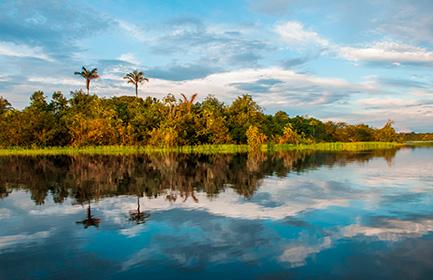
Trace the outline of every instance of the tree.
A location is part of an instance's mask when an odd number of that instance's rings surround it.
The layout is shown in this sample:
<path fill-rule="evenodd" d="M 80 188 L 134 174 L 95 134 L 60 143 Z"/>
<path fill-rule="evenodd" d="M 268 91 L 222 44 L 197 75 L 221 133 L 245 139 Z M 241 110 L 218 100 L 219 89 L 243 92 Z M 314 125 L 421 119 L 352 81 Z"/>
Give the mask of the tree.
<path fill-rule="evenodd" d="M 204 99 L 200 107 L 201 110 L 199 118 L 202 120 L 203 124 L 201 128 L 198 132 L 200 140 L 204 143 L 217 144 L 224 144 L 232 142 L 227 124 L 226 118 L 225 114 L 226 106 L 215 97 L 210 95 Z"/>
<path fill-rule="evenodd" d="M 256 151 L 260 149 L 261 145 L 265 143 L 267 139 L 266 135 L 263 134 L 258 127 L 251 125 L 246 132 L 247 141 L 250 150 Z"/>
<path fill-rule="evenodd" d="M 384 126 L 384 127 L 376 131 L 375 136 L 376 141 L 391 142 L 398 142 L 402 140 L 400 138 L 393 127 L 393 122 L 392 120 L 388 120 Z"/>
<path fill-rule="evenodd" d="M 271 139 L 278 142 L 278 138 L 284 133 L 284 128 L 289 125 L 290 125 L 290 119 L 287 113 L 281 111 L 277 111 L 274 115 L 268 115 L 266 116 L 266 120 L 263 129 L 265 134 Z"/>
<path fill-rule="evenodd" d="M 143 72 L 139 72 L 136 70 L 132 71 L 134 72 L 127 73 L 123 78 L 128 81 L 127 82 L 128 84 L 132 84 L 136 87 L 135 88 L 136 97 L 138 97 L 138 85 L 141 84 L 146 81 L 147 82 L 149 82 L 149 79 L 145 77 Z"/>
<path fill-rule="evenodd" d="M 55 92 L 48 103 L 42 91 L 37 91 L 31 96 L 30 105 L 23 110 L 13 109 L 7 100 L 0 97 L 0 147 L 33 147 L 107 145 L 140 145 L 173 146 L 209 144 L 243 144 L 248 143 L 252 146 L 258 146 L 266 141 L 274 143 L 291 143 L 376 141 L 401 141 L 401 136 L 393 129 L 391 120 L 380 130 L 364 124 L 353 125 L 345 123 L 323 122 L 314 118 L 302 116 L 290 117 L 287 113 L 279 111 L 274 114 L 265 115 L 260 107 L 249 94 L 236 98 L 229 107 L 212 95 L 197 102 L 197 94 L 187 97 L 184 93 L 178 98 L 171 94 L 159 99 L 148 97 L 144 99 L 133 96 L 103 98 L 80 91 L 71 92 L 71 98 L 67 98 L 60 92 Z M 407 139 L 431 139 L 433 134 L 424 135 L 402 135 Z"/>
<path fill-rule="evenodd" d="M 189 100 L 182 92 L 181 95 L 183 99 L 183 104 L 185 104 L 187 109 L 188 114 L 189 113 L 191 112 L 191 108 L 198 95 L 197 93 L 193 94 L 190 98 Z"/>
<path fill-rule="evenodd" d="M 178 144 L 178 134 L 176 130 L 172 127 L 166 126 L 161 126 L 160 128 L 156 128 L 151 131 L 150 136 L 150 140 L 149 144 L 156 146 L 160 146 L 167 147 L 174 146 Z"/>
<path fill-rule="evenodd" d="M 318 142 L 326 140 L 325 130 L 326 131 L 324 123 L 317 119 L 306 116 L 297 116 L 291 119 L 291 123 L 295 132 L 303 137 L 307 140 Z"/>
<path fill-rule="evenodd" d="M 86 83 L 87 94 L 89 95 L 90 89 L 90 84 L 91 80 L 95 79 L 100 78 L 100 77 L 97 72 L 97 68 L 95 68 L 90 71 L 88 70 L 83 66 L 81 72 L 76 72 L 73 74 L 78 75 L 79 75 L 85 79 Z"/>
<path fill-rule="evenodd" d="M 246 133 L 247 129 L 251 126 L 256 126 L 261 128 L 264 118 L 261 107 L 254 101 L 250 95 L 242 95 L 235 100 L 227 110 L 228 119 L 228 123 L 230 131 L 231 136 L 234 141 L 239 144 L 247 142 Z"/>
<path fill-rule="evenodd" d="M 30 101 L 30 105 L 24 109 L 20 117 L 20 123 L 21 121 L 20 129 L 22 145 L 27 146 L 52 146 L 53 131 L 53 127 L 55 123 L 54 116 L 51 114 L 49 105 L 46 100 L 45 94 L 41 91 L 37 91 L 32 94 Z"/>
<path fill-rule="evenodd" d="M 67 116 L 69 108 L 68 101 L 63 95 L 60 91 L 58 91 L 53 93 L 51 101 L 49 105 L 49 110 L 54 119 L 54 121 L 51 128 L 52 132 L 52 138 L 51 145 L 58 146 L 65 146 L 69 143 L 71 138 L 70 133 L 67 127 Z"/>
<path fill-rule="evenodd" d="M 301 141 L 301 137 L 294 131 L 293 127 L 289 124 L 284 128 L 283 135 L 278 139 L 278 143 L 281 144 L 297 144 Z"/>
<path fill-rule="evenodd" d="M 0 114 L 4 114 L 3 113 L 12 109 L 11 104 L 7 101 L 9 100 L 7 100 L 1 96 L 0 97 Z"/>

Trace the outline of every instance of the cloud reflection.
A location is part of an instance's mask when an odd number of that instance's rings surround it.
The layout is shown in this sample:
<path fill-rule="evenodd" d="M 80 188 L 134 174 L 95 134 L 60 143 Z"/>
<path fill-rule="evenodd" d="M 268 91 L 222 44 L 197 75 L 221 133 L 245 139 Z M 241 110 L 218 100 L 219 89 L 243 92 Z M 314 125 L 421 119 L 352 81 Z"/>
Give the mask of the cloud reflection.
<path fill-rule="evenodd" d="M 51 234 L 50 231 L 41 231 L 30 234 L 26 234 L 26 233 L 14 235 L 0 236 L 0 250 L 3 250 L 9 247 L 13 246 L 22 245 L 28 245 L 34 243 L 40 242 L 50 237 Z"/>

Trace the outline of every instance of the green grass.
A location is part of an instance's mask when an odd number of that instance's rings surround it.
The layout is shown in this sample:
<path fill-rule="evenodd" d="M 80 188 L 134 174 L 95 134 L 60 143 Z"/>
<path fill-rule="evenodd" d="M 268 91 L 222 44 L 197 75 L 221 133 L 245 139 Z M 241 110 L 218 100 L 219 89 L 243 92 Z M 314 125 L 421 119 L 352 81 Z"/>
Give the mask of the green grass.
<path fill-rule="evenodd" d="M 433 146 L 433 141 L 409 141 L 405 143 L 408 145 L 406 146 Z"/>
<path fill-rule="evenodd" d="M 388 149 L 401 147 L 406 145 L 402 143 L 390 142 L 352 142 L 348 143 L 338 142 L 332 142 L 330 143 L 326 143 L 304 144 L 296 145 L 290 144 L 276 145 L 272 147 L 272 151 L 279 151 L 302 150 L 329 151 L 364 151 L 371 150 Z"/>
<path fill-rule="evenodd" d="M 26 156 L 49 155 L 129 155 L 140 154 L 163 153 L 199 153 L 206 154 L 229 153 L 242 153 L 250 151 L 248 145 L 238 145 L 227 144 L 223 145 L 208 145 L 188 146 L 165 148 L 146 146 L 100 146 L 78 147 L 62 147 L 40 148 L 14 148 L 0 149 L 0 156 L 6 156 L 19 155 Z M 287 144 L 265 145 L 261 145 L 261 151 L 268 151 L 272 152 L 283 151 L 309 150 L 316 151 L 360 151 L 384 149 L 396 148 L 408 145 L 413 146 L 414 144 L 391 143 L 385 142 L 366 142 L 344 143 L 337 142 L 333 143 L 302 144 L 298 145 Z"/>

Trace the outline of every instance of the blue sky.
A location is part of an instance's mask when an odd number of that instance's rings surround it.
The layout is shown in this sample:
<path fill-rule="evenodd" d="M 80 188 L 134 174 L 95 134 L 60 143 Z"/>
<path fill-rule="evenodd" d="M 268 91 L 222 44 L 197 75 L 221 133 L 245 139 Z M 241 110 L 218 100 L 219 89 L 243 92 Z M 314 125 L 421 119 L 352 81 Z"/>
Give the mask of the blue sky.
<path fill-rule="evenodd" d="M 309 115 L 325 120 L 340 120 L 354 123 L 365 122 L 379 127 L 388 119 L 393 119 L 400 131 L 433 131 L 433 76 L 431 72 L 433 64 L 433 2 L 400 0 L 342 1 L 261 0 L 217 1 L 182 0 L 162 1 L 79 1 L 0 1 L 0 95 L 6 97 L 17 109 L 26 106 L 33 91 L 42 90 L 49 96 L 57 89 L 68 95 L 70 91 L 82 88 L 85 83 L 72 73 L 80 70 L 81 66 L 97 67 L 102 77 L 93 83 L 92 88 L 99 96 L 133 95 L 134 91 L 121 77 L 130 70 L 141 69 L 150 78 L 150 82 L 142 87 L 140 94 L 161 97 L 167 94 L 198 93 L 202 99 L 210 93 L 228 103 L 241 94 L 250 92 L 268 114 L 282 109 L 290 115 Z"/>

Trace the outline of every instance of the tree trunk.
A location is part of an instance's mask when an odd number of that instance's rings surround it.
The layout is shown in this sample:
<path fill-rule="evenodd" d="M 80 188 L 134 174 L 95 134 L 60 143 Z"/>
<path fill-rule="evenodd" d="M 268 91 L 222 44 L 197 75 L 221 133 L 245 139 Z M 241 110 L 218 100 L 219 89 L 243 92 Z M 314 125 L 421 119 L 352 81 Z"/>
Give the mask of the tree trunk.
<path fill-rule="evenodd" d="M 89 92 L 90 84 L 90 80 L 88 79 L 86 79 L 86 86 L 88 96 L 90 93 Z"/>
<path fill-rule="evenodd" d="M 136 97 L 138 98 L 138 84 L 135 84 Z"/>

